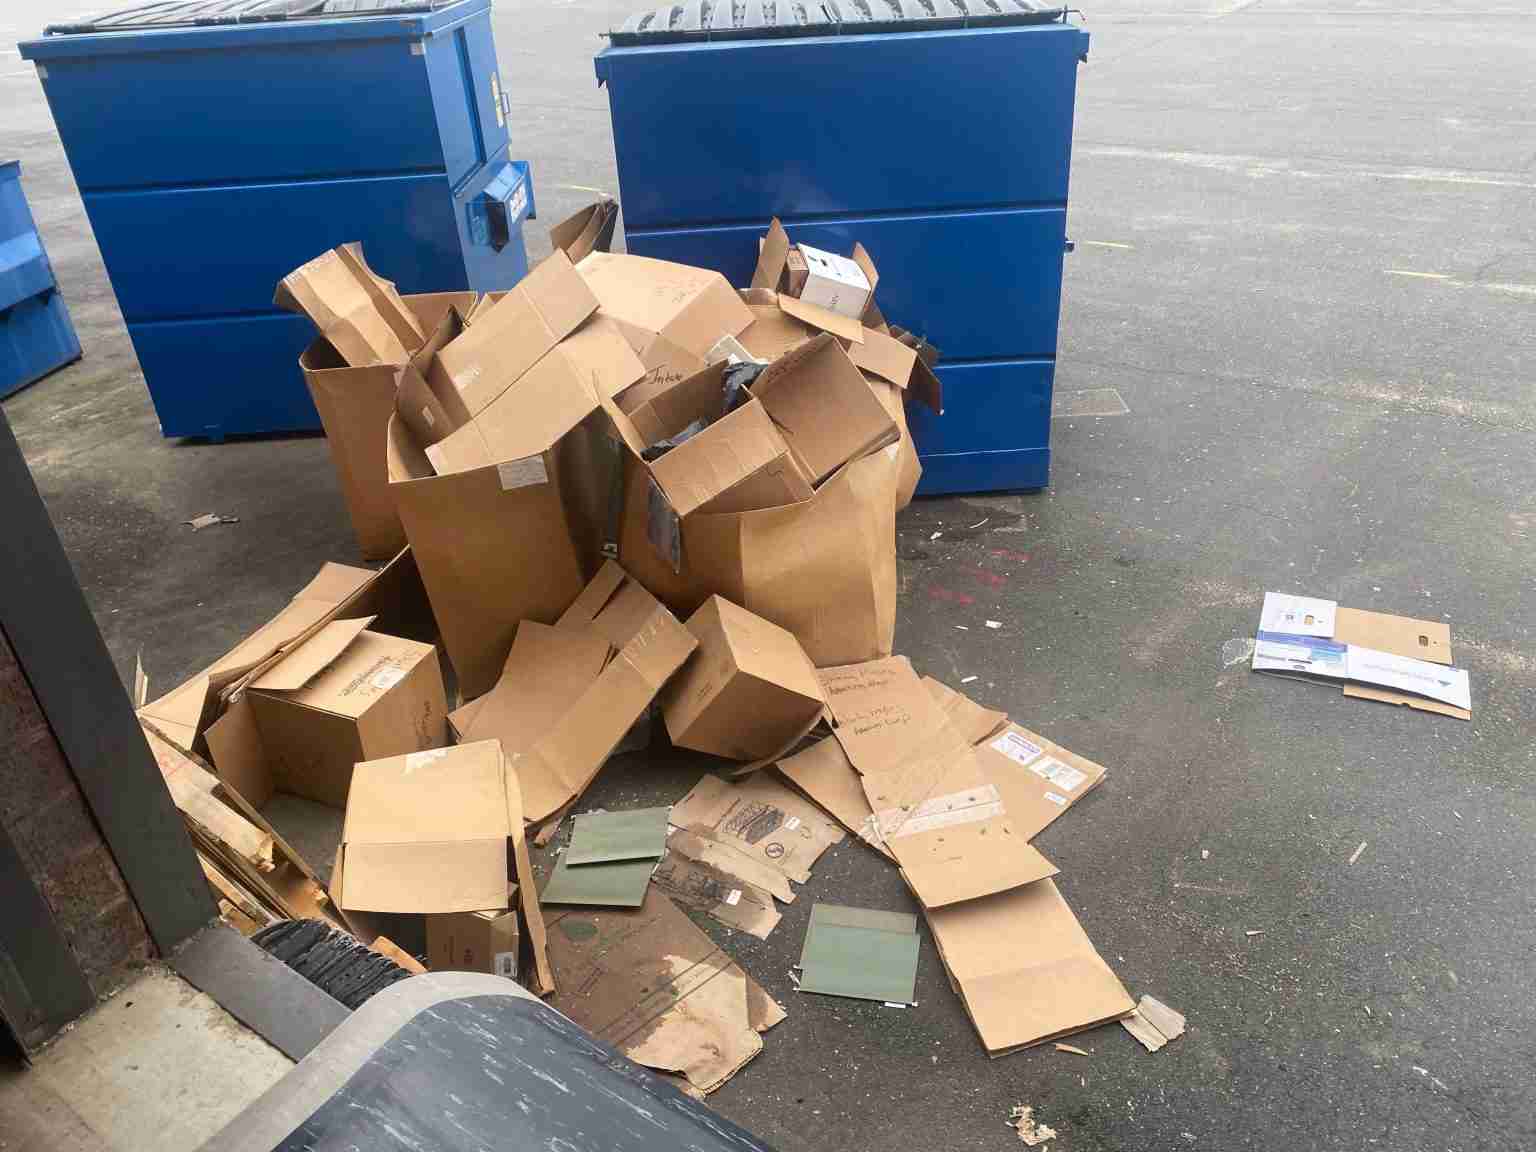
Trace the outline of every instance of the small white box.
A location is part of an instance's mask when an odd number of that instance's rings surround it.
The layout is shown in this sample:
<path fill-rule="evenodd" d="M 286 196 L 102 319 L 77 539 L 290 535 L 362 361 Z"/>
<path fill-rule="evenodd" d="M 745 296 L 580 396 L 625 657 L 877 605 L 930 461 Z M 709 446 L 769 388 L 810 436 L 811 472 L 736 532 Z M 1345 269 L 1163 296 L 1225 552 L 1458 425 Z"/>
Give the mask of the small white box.
<path fill-rule="evenodd" d="M 803 301 L 855 319 L 862 318 L 871 294 L 871 285 L 863 270 L 852 259 L 800 244 L 798 248 L 805 259 L 807 267 L 806 281 L 799 297 Z"/>

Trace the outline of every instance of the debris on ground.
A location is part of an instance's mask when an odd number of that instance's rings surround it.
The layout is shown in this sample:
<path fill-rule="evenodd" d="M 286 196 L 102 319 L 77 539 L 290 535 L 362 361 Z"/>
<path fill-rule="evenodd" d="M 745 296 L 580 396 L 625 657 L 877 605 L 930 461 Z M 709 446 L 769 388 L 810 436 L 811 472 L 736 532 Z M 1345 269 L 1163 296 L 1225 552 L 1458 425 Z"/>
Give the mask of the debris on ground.
<path fill-rule="evenodd" d="M 1035 1120 L 1033 1106 L 1017 1105 L 1011 1109 L 1008 1122 L 1017 1132 L 1020 1140 L 1029 1147 L 1036 1147 L 1056 1138 L 1058 1134 L 1054 1129 Z"/>
<path fill-rule="evenodd" d="M 1060 1052 L 1082 1056 L 1090 1056 L 1091 1053 L 1081 1048 L 1068 1044 L 1058 1042 L 1054 1044 L 1054 1049 Z"/>
<path fill-rule="evenodd" d="M 1367 847 L 1367 842 L 1362 840 L 1350 856 L 1348 860 L 1348 865 L 1353 866 L 1364 852 Z"/>
<path fill-rule="evenodd" d="M 813 907 L 801 954 L 799 991 L 871 1000 L 901 1006 L 913 1004 L 920 942 L 915 915 L 819 903 Z"/>
<path fill-rule="evenodd" d="M 182 523 L 191 527 L 194 532 L 215 525 L 240 523 L 238 517 L 223 515 L 216 513 L 208 513 L 193 518 Z"/>
<path fill-rule="evenodd" d="M 1341 683 L 1343 695 L 1398 705 L 1462 719 L 1471 720 L 1470 682 L 1466 671 L 1452 666 L 1450 625 L 1443 621 L 1419 619 L 1339 606 L 1333 601 L 1284 593 L 1266 592 L 1251 660 L 1253 670 L 1324 682 Z"/>
<path fill-rule="evenodd" d="M 1156 1052 L 1172 1040 L 1182 1035 L 1185 1029 L 1185 1017 L 1149 995 L 1143 995 L 1130 1015 L 1120 1020 L 1122 1025 L 1148 1052 Z"/>

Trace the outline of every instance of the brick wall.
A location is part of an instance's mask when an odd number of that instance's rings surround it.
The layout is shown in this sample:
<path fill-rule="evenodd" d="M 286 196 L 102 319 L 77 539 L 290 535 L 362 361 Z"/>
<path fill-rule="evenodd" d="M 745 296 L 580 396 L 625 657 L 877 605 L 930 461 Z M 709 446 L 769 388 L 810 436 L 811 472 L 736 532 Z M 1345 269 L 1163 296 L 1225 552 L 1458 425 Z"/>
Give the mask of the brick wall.
<path fill-rule="evenodd" d="M 118 984 L 125 969 L 144 961 L 154 953 L 145 926 L 7 639 L 0 631 L 0 820 L 98 996 Z"/>

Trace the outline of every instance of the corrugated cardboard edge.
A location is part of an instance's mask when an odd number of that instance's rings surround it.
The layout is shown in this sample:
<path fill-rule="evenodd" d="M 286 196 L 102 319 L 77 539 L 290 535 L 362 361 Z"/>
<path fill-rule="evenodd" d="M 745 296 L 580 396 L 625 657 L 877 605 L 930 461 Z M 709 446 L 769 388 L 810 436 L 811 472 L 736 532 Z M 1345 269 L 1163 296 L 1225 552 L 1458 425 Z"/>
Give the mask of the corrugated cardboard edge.
<path fill-rule="evenodd" d="M 1452 666 L 1450 626 L 1442 621 L 1432 621 L 1356 609 L 1340 606 L 1337 610 L 1334 639 L 1344 643 L 1374 648 L 1399 656 Z M 1347 682 L 1341 686 L 1345 696 L 1410 707 L 1417 710 L 1468 720 L 1473 717 L 1470 710 L 1424 697 L 1368 685 Z M 1421 632 L 1431 640 L 1427 648 L 1417 644 L 1417 637 Z"/>

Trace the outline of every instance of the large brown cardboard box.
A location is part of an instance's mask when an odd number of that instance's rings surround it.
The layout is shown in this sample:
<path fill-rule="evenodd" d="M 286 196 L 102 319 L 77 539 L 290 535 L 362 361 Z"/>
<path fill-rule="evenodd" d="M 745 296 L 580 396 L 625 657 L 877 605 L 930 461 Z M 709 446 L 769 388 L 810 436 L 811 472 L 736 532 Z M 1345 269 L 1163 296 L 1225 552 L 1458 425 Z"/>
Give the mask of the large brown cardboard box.
<path fill-rule="evenodd" d="M 441 914 L 504 909 L 510 906 L 514 882 L 534 956 L 531 986 L 543 995 L 554 988 L 545 954 L 545 936 L 526 842 L 517 776 L 498 742 L 491 740 L 358 763 L 330 887 L 337 906 L 348 911 Z"/>
<path fill-rule="evenodd" d="M 489 973 L 516 980 L 519 973 L 518 957 L 521 937 L 516 909 L 506 909 L 427 915 L 426 920 L 426 947 L 427 967 L 433 971 L 464 971 Z"/>
<path fill-rule="evenodd" d="M 217 769 L 245 797 L 259 806 L 277 790 L 338 807 L 345 807 L 355 762 L 441 746 L 447 740 L 445 691 L 434 646 L 366 630 L 371 617 L 330 622 L 252 680 L 224 716 L 207 730 L 208 743 Z"/>
<path fill-rule="evenodd" d="M 323 335 L 317 337 L 300 356 L 300 367 L 322 423 L 361 554 L 367 559 L 386 559 L 407 545 L 389 489 L 385 450 L 387 422 L 395 409 L 395 397 L 402 366 L 381 364 L 352 367 Z M 478 298 L 474 291 L 412 295 L 401 297 L 425 332 L 435 331 L 450 308 L 468 314 Z"/>
<path fill-rule="evenodd" d="M 896 598 L 895 512 L 900 465 L 895 444 L 843 466 L 808 498 L 782 507 L 723 513 L 696 512 L 681 523 L 681 571 L 675 571 L 652 544 L 649 475 L 643 462 L 626 453 L 622 513 L 618 534 L 619 559 L 626 569 L 679 616 L 691 615 L 711 594 L 718 594 L 792 632 L 817 667 L 890 655 L 894 634 Z"/>
<path fill-rule="evenodd" d="M 387 456 L 391 490 L 462 694 L 467 698 L 488 692 L 497 680 L 519 622 L 524 618 L 552 624 L 584 585 L 582 565 L 560 494 L 555 453 L 439 475 L 397 413 L 387 425 Z"/>
<path fill-rule="evenodd" d="M 695 357 L 703 357 L 723 335 L 735 335 L 752 323 L 752 314 L 721 274 L 710 270 L 626 254 L 593 252 L 577 263 L 577 270 L 597 298 L 603 313 L 621 324 L 643 358 L 653 352 L 652 345 L 658 342 Z"/>
<path fill-rule="evenodd" d="M 813 666 L 792 633 L 718 596 L 712 596 L 685 624 L 699 642 L 699 650 L 669 686 L 662 699 L 663 716 L 674 745 L 747 762 L 772 757 L 790 747 L 820 719 L 825 700 Z"/>

